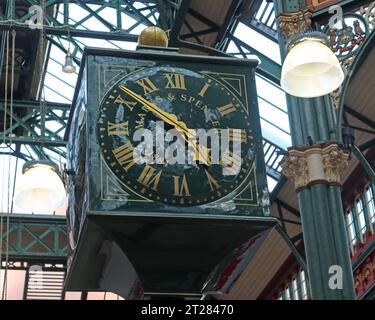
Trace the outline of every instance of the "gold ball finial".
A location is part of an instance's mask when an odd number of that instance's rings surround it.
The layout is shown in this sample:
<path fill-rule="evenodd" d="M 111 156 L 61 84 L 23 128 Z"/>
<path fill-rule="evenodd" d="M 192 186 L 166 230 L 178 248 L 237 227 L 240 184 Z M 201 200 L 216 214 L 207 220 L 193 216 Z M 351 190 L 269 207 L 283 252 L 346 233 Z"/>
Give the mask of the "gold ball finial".
<path fill-rule="evenodd" d="M 148 27 L 142 31 L 138 38 L 138 45 L 143 46 L 167 47 L 168 47 L 168 39 L 167 35 L 165 31 L 158 27 L 152 26 L 153 27 Z"/>

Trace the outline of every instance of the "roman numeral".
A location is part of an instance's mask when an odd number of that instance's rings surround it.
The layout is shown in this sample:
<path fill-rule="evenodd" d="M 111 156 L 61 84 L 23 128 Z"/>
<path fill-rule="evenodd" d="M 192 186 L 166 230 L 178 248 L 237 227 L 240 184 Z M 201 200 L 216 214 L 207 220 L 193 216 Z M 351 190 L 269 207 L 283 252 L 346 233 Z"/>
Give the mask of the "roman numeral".
<path fill-rule="evenodd" d="M 219 129 L 221 134 L 223 130 L 228 130 L 228 140 L 231 142 L 241 142 L 246 143 L 247 141 L 247 137 L 246 130 L 240 129 L 235 129 L 230 128 L 226 129 Z"/>
<path fill-rule="evenodd" d="M 118 162 L 124 169 L 127 172 L 135 163 L 133 159 L 133 148 L 130 142 L 129 142 L 125 144 L 113 150 L 112 150 L 115 157 Z"/>
<path fill-rule="evenodd" d="M 117 103 L 121 105 L 124 105 L 130 109 L 131 112 L 135 106 L 137 103 L 138 102 L 133 102 L 124 100 L 121 95 L 118 95 L 114 102 L 115 103 Z"/>
<path fill-rule="evenodd" d="M 144 92 L 144 94 L 148 94 L 153 92 L 157 90 L 159 90 L 158 89 L 151 80 L 147 77 L 134 81 L 143 88 Z"/>
<path fill-rule="evenodd" d="M 198 94 L 199 96 L 204 97 L 204 96 L 206 92 L 210 86 L 208 83 L 205 83 L 201 90 Z"/>
<path fill-rule="evenodd" d="M 186 177 L 184 174 L 180 182 L 180 176 L 173 176 L 174 182 L 174 195 L 177 196 L 181 197 L 184 196 L 190 196 L 190 194 L 187 182 Z"/>
<path fill-rule="evenodd" d="M 165 74 L 166 77 L 168 82 L 167 83 L 165 88 L 180 89 L 186 90 L 185 81 L 184 75 L 178 74 Z"/>
<path fill-rule="evenodd" d="M 236 109 L 235 106 L 231 103 L 228 104 L 223 106 L 222 106 L 216 109 L 218 109 L 218 110 L 222 117 L 223 116 L 224 116 L 233 112 L 237 110 Z"/>
<path fill-rule="evenodd" d="M 247 142 L 247 138 L 246 131 L 242 129 L 229 129 L 229 141 L 236 142 L 241 142 L 245 143 Z"/>
<path fill-rule="evenodd" d="M 116 124 L 109 122 L 107 123 L 107 127 L 108 135 L 127 135 L 129 134 L 128 127 L 128 121 L 127 121 L 120 123 Z"/>
<path fill-rule="evenodd" d="M 227 150 L 222 153 L 220 164 L 225 168 L 227 175 L 236 175 L 239 173 L 242 163 L 241 156 L 236 154 L 232 154 L 234 153 L 228 150 Z"/>
<path fill-rule="evenodd" d="M 162 172 L 162 170 L 157 173 L 156 174 L 156 169 L 149 165 L 146 165 L 137 180 L 139 182 L 143 185 L 149 188 L 152 184 L 152 189 L 157 192 L 157 188 Z"/>
<path fill-rule="evenodd" d="M 215 190 L 220 188 L 220 184 L 211 176 L 209 172 L 205 169 L 205 171 L 208 181 L 209 182 L 211 191 L 215 191 Z"/>

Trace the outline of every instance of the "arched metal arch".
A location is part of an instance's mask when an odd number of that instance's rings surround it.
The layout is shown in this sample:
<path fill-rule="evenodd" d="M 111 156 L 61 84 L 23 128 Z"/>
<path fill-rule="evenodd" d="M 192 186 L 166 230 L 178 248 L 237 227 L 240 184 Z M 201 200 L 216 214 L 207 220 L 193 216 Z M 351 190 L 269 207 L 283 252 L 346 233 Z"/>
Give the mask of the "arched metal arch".
<path fill-rule="evenodd" d="M 368 55 L 375 46 L 375 33 L 373 30 L 368 37 L 362 45 L 358 52 L 358 53 L 349 69 L 346 77 L 343 84 L 339 102 L 339 107 L 337 111 L 337 119 L 336 130 L 339 141 L 341 142 L 343 141 L 342 136 L 342 127 L 343 117 L 345 105 L 345 99 L 348 87 L 351 81 L 354 77 L 364 61 Z"/>

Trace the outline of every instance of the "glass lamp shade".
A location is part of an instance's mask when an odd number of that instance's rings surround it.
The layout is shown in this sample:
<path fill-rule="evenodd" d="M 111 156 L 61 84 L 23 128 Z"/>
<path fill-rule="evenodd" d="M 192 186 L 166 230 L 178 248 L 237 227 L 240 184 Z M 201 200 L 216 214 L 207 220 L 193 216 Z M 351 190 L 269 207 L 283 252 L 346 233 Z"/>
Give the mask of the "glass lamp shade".
<path fill-rule="evenodd" d="M 65 58 L 65 62 L 63 66 L 62 67 L 62 71 L 66 73 L 74 73 L 76 70 L 75 66 L 74 66 L 72 57 L 71 56 L 68 51 L 68 53 Z"/>
<path fill-rule="evenodd" d="M 58 168 L 53 162 L 47 161 L 33 161 L 25 163 L 23 167 L 23 175 L 20 179 L 14 200 L 16 205 L 24 210 L 39 213 L 51 213 L 63 205 L 66 199 L 66 192 L 62 181 L 58 174 L 59 173 Z"/>
<path fill-rule="evenodd" d="M 285 60 L 282 68 L 281 85 L 285 92 L 291 95 L 303 98 L 310 98 L 323 96 L 332 92 L 339 88 L 344 80 L 344 75 L 340 63 L 335 55 L 326 44 L 326 35 L 317 32 L 309 34 L 303 34 L 290 43 L 289 48 L 289 52 Z"/>

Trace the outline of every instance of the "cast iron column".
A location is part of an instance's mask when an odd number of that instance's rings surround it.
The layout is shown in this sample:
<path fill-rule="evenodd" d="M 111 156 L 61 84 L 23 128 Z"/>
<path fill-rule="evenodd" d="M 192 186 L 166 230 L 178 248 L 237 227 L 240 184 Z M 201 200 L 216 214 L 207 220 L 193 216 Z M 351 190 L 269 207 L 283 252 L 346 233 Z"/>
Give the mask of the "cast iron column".
<path fill-rule="evenodd" d="M 352 269 L 343 211 L 340 187 L 340 173 L 347 164 L 347 154 L 338 146 L 335 128 L 335 116 L 330 96 L 326 96 L 312 99 L 301 99 L 287 95 L 288 111 L 293 147 L 289 149 L 289 154 L 283 162 L 284 174 L 293 180 L 297 192 L 300 210 L 308 272 L 312 299 L 355 299 L 355 293 Z M 310 23 L 311 13 L 307 12 L 304 17 L 299 10 L 298 1 L 282 0 L 274 0 L 276 15 L 279 22 L 279 41 L 282 58 L 286 56 L 285 41 L 293 34 L 304 30 L 305 22 Z"/>

